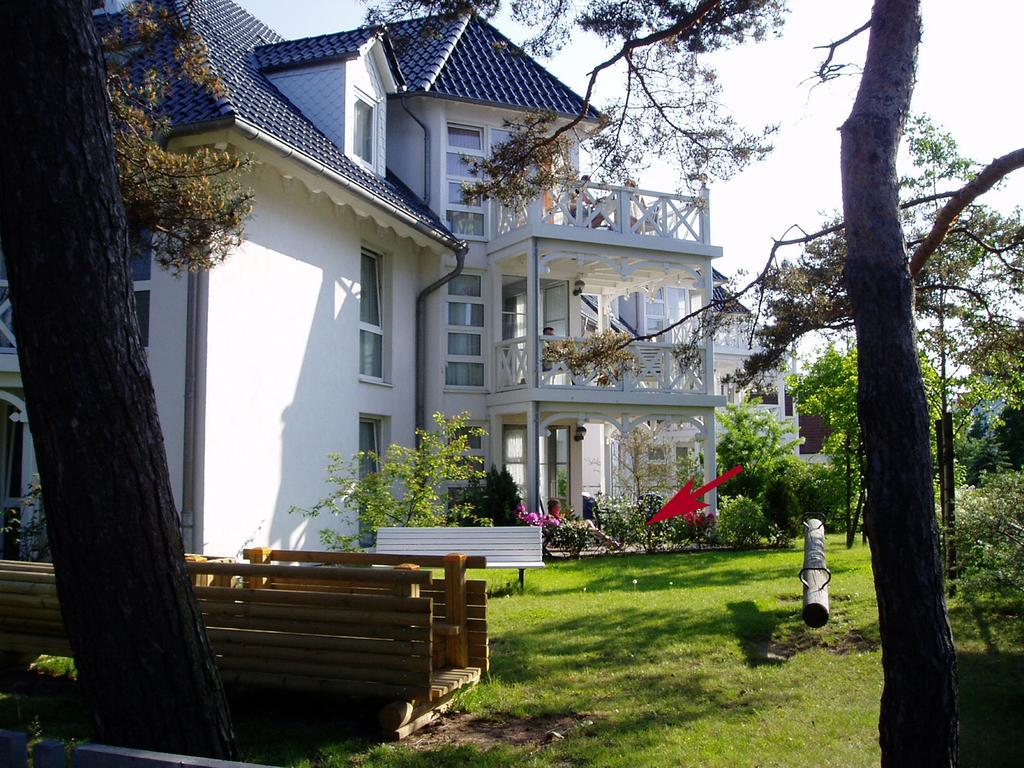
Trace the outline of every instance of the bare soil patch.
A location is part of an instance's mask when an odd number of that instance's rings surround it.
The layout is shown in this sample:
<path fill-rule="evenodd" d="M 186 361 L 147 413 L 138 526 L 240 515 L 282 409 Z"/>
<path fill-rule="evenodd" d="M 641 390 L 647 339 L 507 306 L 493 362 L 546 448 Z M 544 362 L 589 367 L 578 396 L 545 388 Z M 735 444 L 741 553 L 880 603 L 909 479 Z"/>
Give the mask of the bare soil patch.
<path fill-rule="evenodd" d="M 523 747 L 539 747 L 563 739 L 571 733 L 594 725 L 595 716 L 578 713 L 571 713 L 547 717 L 498 719 L 477 716 L 465 713 L 446 713 L 435 721 L 407 739 L 404 743 L 416 749 L 431 749 L 448 745 L 473 745 L 485 750 L 500 745 Z"/>
<path fill-rule="evenodd" d="M 878 642 L 867 637 L 857 630 L 851 630 L 838 638 L 809 633 L 802 633 L 789 638 L 775 639 L 768 643 L 763 644 L 763 652 L 768 661 L 785 661 L 802 652 L 815 648 L 819 648 L 839 656 L 876 650 L 879 646 Z"/>

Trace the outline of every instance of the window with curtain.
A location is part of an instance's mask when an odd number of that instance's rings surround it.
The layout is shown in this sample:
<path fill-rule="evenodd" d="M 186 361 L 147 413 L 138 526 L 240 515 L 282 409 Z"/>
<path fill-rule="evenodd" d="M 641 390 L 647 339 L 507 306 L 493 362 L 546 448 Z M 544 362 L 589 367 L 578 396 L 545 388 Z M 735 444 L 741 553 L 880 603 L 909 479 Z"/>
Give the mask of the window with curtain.
<path fill-rule="evenodd" d="M 502 462 L 518 487 L 522 498 L 526 499 L 526 456 L 527 430 L 525 426 L 514 425 L 506 425 L 503 430 L 502 442 L 503 446 Z"/>
<path fill-rule="evenodd" d="M 380 269 L 380 257 L 375 253 L 364 250 L 361 257 L 360 324 L 360 375 L 383 380 L 383 355 L 384 337 L 381 308 Z"/>

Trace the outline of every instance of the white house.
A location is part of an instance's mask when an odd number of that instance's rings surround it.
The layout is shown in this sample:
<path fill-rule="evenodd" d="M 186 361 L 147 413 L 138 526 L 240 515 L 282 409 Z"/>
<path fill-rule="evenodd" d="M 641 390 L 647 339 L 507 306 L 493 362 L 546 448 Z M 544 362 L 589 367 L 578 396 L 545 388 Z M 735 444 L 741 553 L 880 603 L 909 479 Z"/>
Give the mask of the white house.
<path fill-rule="evenodd" d="M 636 372 L 610 384 L 575 376 L 560 363 L 543 360 L 546 343 L 622 323 L 650 332 L 713 297 L 719 248 L 710 242 L 708 197 L 581 182 L 568 190 L 553 190 L 517 210 L 464 196 L 471 158 L 486 156 L 527 109 L 545 109 L 568 118 L 583 108 L 581 99 L 484 21 L 472 17 L 445 23 L 422 20 L 286 41 L 229 0 L 194 0 L 188 20 L 206 42 L 210 64 L 229 90 L 223 99 L 183 84 L 169 100 L 176 127 L 171 148 L 213 145 L 253 156 L 255 205 L 242 246 L 216 270 L 177 279 L 146 261 L 136 264 L 136 289 L 187 550 L 231 555 L 248 545 L 315 548 L 324 519 L 310 523 L 288 512 L 293 505 L 308 506 L 325 494 L 326 455 L 414 441 L 414 431 L 433 411 L 468 412 L 489 434 L 475 449 L 491 464 L 508 466 L 534 508 L 554 495 L 578 509 L 584 485 L 599 487 L 610 471 L 609 434 L 659 422 L 706 453 L 705 479 L 715 476 L 715 407 L 725 405 L 715 343 L 707 342 L 696 365 L 682 366 L 673 354 L 674 340 L 635 344 Z M 0 455 L 5 506 L 21 495 L 34 467 L 7 301 L 0 303 Z M 117 2 L 105 1 L 97 23 L 116 23 Z M 333 524 L 353 531 L 352 520 Z"/>

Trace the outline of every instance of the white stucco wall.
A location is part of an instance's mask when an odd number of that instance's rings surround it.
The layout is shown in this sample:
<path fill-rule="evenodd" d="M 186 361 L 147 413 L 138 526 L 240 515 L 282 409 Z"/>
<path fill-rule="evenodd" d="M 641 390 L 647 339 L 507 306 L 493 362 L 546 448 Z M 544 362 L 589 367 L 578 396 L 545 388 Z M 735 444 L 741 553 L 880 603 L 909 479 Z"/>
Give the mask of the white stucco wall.
<path fill-rule="evenodd" d="M 352 533 L 352 525 L 340 520 L 320 519 L 310 522 L 288 512 L 290 506 L 309 506 L 325 495 L 327 454 L 333 450 L 348 458 L 357 451 L 359 414 L 384 417 L 384 439 L 412 443 L 414 398 L 413 318 L 419 259 L 412 244 L 310 195 L 306 188 L 267 168 L 255 182 L 256 204 L 244 243 L 237 254 L 210 274 L 206 338 L 205 404 L 203 410 L 202 512 L 204 552 L 233 555 L 246 546 L 311 549 L 319 547 L 318 529 L 329 525 Z M 360 246 L 371 247 L 383 256 L 383 320 L 385 332 L 385 385 L 361 382 L 358 371 Z"/>
<path fill-rule="evenodd" d="M 185 392 L 187 276 L 176 277 L 153 263 L 150 282 L 150 310 L 148 358 L 164 440 L 171 483 L 176 509 L 182 512 Z"/>

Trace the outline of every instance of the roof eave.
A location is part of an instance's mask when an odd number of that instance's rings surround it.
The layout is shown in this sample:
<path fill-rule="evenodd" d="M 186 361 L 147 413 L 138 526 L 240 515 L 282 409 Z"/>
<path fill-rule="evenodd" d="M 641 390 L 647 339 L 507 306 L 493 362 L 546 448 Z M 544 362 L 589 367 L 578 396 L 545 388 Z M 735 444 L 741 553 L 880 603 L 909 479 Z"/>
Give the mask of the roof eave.
<path fill-rule="evenodd" d="M 401 95 L 428 97 L 507 110 L 520 111 L 528 111 L 538 109 L 529 105 L 515 105 L 502 102 L 461 97 L 429 90 L 417 89 L 408 89 Z M 553 110 L 545 110 L 561 118 L 573 120 L 579 117 L 578 113 L 570 113 Z M 583 117 L 582 122 L 592 125 L 599 125 L 599 117 Z M 599 116 L 594 109 L 590 108 L 590 112 L 594 112 Z"/>
<path fill-rule="evenodd" d="M 322 176 L 346 189 L 354 191 L 380 210 L 401 221 L 408 226 L 452 251 L 458 251 L 466 247 L 466 243 L 450 233 L 429 224 L 411 213 L 400 208 L 354 180 L 347 178 L 323 163 L 311 157 L 300 149 L 266 130 L 235 115 L 230 115 L 224 118 L 174 127 L 171 136 L 191 135 L 231 127 L 238 129 L 245 138 L 262 144 L 286 158 L 294 160 L 313 173 Z"/>

